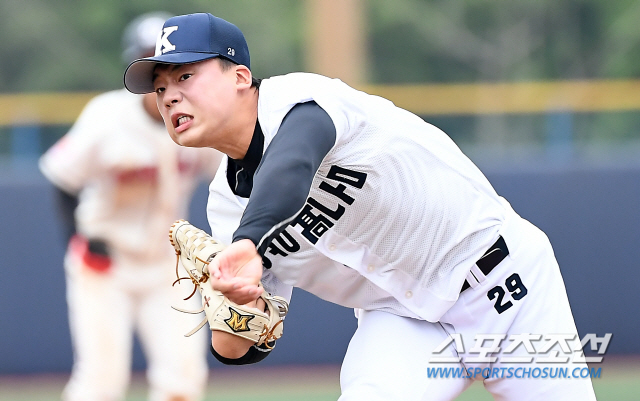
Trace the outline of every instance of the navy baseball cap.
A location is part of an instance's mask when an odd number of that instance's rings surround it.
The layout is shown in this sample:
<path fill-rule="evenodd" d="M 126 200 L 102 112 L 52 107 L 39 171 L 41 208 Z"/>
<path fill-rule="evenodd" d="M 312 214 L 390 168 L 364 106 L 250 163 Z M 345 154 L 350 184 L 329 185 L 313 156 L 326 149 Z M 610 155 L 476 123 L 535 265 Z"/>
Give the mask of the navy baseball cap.
<path fill-rule="evenodd" d="M 153 92 L 153 71 L 156 64 L 183 64 L 192 63 L 218 57 L 223 57 L 237 64 L 250 68 L 250 57 L 248 47 L 244 36 L 240 29 L 231 23 L 208 13 L 197 13 L 173 17 L 166 20 L 158 36 L 154 56 L 140 59 L 133 61 L 127 68 L 124 75 L 124 86 L 132 93 L 141 94 Z"/>

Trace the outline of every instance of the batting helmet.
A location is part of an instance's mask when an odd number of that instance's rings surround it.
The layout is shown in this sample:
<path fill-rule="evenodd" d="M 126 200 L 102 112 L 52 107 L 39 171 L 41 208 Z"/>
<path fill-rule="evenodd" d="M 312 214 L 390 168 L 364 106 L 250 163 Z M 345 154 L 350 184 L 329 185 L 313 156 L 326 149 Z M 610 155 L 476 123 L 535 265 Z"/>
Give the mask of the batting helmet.
<path fill-rule="evenodd" d="M 152 55 L 155 49 L 156 41 L 165 21 L 174 15 L 164 12 L 159 11 L 157 12 L 152 12 L 140 15 L 129 23 L 123 32 L 122 41 L 123 52 L 122 57 L 126 65 L 137 59 Z"/>

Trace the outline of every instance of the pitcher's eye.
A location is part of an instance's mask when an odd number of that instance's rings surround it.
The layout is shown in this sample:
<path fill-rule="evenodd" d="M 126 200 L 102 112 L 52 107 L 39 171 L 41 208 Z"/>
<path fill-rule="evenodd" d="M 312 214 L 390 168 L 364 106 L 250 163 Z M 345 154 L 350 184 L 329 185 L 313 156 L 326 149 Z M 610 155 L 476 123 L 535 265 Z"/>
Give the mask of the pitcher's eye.
<path fill-rule="evenodd" d="M 180 81 L 186 80 L 187 79 L 191 77 L 193 75 L 190 73 L 185 73 L 180 76 Z"/>
<path fill-rule="evenodd" d="M 163 91 L 164 93 L 165 88 L 163 87 L 159 87 L 155 89 L 155 93 L 158 95 L 162 93 Z"/>

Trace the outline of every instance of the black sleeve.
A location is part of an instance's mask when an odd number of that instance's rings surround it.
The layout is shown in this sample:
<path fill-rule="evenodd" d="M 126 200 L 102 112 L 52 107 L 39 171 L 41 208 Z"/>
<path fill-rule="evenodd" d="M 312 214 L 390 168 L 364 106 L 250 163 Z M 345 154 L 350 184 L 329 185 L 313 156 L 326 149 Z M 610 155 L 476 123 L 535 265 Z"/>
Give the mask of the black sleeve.
<path fill-rule="evenodd" d="M 55 190 L 56 204 L 58 213 L 62 226 L 64 239 L 67 243 L 76 232 L 75 219 L 74 214 L 75 210 L 78 205 L 78 198 L 77 196 L 66 192 L 57 187 L 54 186 Z"/>
<path fill-rule="evenodd" d="M 54 186 L 57 210 L 62 229 L 63 239 L 65 240 L 65 244 L 69 242 L 72 236 L 74 236 L 77 232 L 75 221 L 75 211 L 79 203 L 78 196 L 64 191 L 58 187 Z M 88 251 L 93 254 L 105 256 L 109 256 L 110 253 L 106 242 L 97 238 L 88 238 Z"/>
<path fill-rule="evenodd" d="M 239 226 L 233 237 L 233 242 L 243 239 L 250 239 L 257 245 L 259 254 L 263 256 L 271 239 L 281 232 L 304 206 L 315 175 L 323 159 L 334 145 L 336 138 L 336 129 L 329 115 L 315 101 L 295 105 L 283 120 L 277 134 L 269 145 L 255 174 L 252 192 Z"/>
<path fill-rule="evenodd" d="M 251 346 L 245 355 L 241 357 L 236 359 L 232 359 L 226 358 L 217 353 L 213 347 L 214 346 L 210 346 L 210 349 L 215 358 L 221 362 L 226 365 L 240 365 L 251 364 L 259 362 L 266 358 L 270 354 L 272 350 L 264 345 L 259 346 L 255 345 Z M 275 347 L 275 341 L 268 344 L 271 348 Z"/>

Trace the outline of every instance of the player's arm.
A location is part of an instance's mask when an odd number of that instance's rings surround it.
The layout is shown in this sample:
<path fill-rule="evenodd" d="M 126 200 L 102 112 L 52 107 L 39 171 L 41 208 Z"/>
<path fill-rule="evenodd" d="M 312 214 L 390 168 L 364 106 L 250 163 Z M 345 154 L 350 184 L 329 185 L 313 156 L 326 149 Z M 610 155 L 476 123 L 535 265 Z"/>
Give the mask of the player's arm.
<path fill-rule="evenodd" d="M 209 270 L 213 287 L 237 303 L 253 302 L 261 291 L 256 286 L 262 276 L 262 256 L 269 242 L 295 217 L 306 201 L 315 174 L 323 159 L 336 142 L 336 129 L 329 115 L 314 102 L 297 105 L 287 114 L 277 134 L 267 149 L 255 174 L 250 198 L 238 228 L 234 234 L 233 243 L 212 260 Z M 253 345 L 222 332 L 212 332 L 212 352 L 217 359 L 226 364 L 239 364 L 254 363 L 265 358 L 270 352 L 269 347 Z"/>
<path fill-rule="evenodd" d="M 61 188 L 54 185 L 57 213 L 62 227 L 62 231 L 65 243 L 73 244 L 72 247 L 83 260 L 85 267 L 100 272 L 107 271 L 111 263 L 108 247 L 105 241 L 97 238 L 86 238 L 77 232 L 75 217 L 75 211 L 79 203 L 78 195 L 66 191 Z"/>
<path fill-rule="evenodd" d="M 100 163 L 96 162 L 101 144 L 101 139 L 110 133 L 100 127 L 109 126 L 103 122 L 109 117 L 105 101 L 109 96 L 104 94 L 96 97 L 87 104 L 69 132 L 53 145 L 40 159 L 38 165 L 42 173 L 55 187 L 56 208 L 62 224 L 65 239 L 76 245 L 73 249 L 80 253 L 87 267 L 100 271 L 104 270 L 109 264 L 107 245 L 102 239 L 96 238 L 87 239 L 78 235 L 74 214 L 79 202 L 79 194 L 88 182 L 100 173 Z"/>
<path fill-rule="evenodd" d="M 233 240 L 250 239 L 258 248 L 258 252 L 263 255 L 271 239 L 278 235 L 303 207 L 309 193 L 313 179 L 322 161 L 336 142 L 336 129 L 329 115 L 316 102 L 307 102 L 295 106 L 285 117 L 277 133 L 268 147 L 256 171 L 251 196 L 238 228 L 234 234 Z"/>
<path fill-rule="evenodd" d="M 336 138 L 336 129 L 330 116 L 315 101 L 295 105 L 285 117 L 277 133 L 268 147 L 255 173 L 250 198 L 239 225 L 233 236 L 233 243 L 215 259 L 210 268 L 213 286 L 235 302 L 243 304 L 255 300 L 259 292 L 257 285 L 262 274 L 262 256 L 270 243 L 302 209 L 307 198 L 315 175 L 323 159 L 334 145 Z"/>

